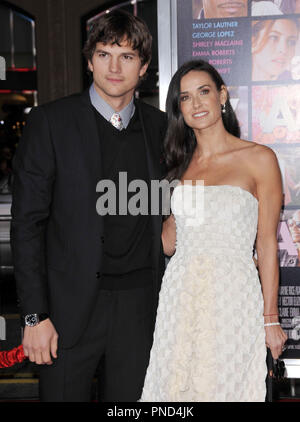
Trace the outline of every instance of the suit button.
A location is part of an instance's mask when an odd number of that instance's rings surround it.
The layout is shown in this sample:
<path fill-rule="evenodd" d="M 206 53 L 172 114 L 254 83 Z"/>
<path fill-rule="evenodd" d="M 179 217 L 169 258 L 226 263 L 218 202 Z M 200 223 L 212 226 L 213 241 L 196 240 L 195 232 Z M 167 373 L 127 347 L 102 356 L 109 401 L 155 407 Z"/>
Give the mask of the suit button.
<path fill-rule="evenodd" d="M 102 237 L 100 238 L 102 243 L 104 243 L 104 236 L 100 236 Z"/>
<path fill-rule="evenodd" d="M 97 279 L 101 278 L 101 273 L 99 272 L 96 273 L 96 277 Z"/>

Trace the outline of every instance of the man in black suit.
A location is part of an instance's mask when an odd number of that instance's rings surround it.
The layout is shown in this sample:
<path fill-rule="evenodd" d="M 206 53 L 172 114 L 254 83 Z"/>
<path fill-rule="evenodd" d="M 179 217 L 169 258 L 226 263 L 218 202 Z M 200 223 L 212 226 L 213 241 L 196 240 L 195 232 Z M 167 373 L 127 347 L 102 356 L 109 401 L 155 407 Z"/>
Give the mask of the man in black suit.
<path fill-rule="evenodd" d="M 142 180 L 149 186 L 152 180 L 159 180 L 164 175 L 161 160 L 162 141 L 166 127 L 165 113 L 134 99 L 134 92 L 139 82 L 145 76 L 151 57 L 151 36 L 144 21 L 120 10 L 100 17 L 91 30 L 84 51 L 93 79 L 90 89 L 81 94 L 68 97 L 34 108 L 31 112 L 14 160 L 14 180 L 12 214 L 12 246 L 19 301 L 25 327 L 23 345 L 25 353 L 31 361 L 40 365 L 40 397 L 42 401 L 90 401 L 91 387 L 95 371 L 101 361 L 101 401 L 136 401 L 140 397 L 149 358 L 164 260 L 160 235 L 162 222 L 161 216 L 148 213 L 105 215 L 99 209 L 97 186 L 99 181 L 110 180 L 116 184 L 117 196 L 122 194 L 118 176 L 126 174 L 127 182 Z"/>

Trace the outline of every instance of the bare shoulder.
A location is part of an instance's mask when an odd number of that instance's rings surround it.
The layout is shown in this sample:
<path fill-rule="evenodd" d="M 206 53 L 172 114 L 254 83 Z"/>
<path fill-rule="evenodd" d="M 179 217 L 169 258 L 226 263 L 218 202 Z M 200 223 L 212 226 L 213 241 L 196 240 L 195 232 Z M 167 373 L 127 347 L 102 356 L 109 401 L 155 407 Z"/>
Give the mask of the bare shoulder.
<path fill-rule="evenodd" d="M 271 170 L 271 168 L 278 167 L 278 161 L 275 152 L 270 148 L 264 145 L 258 144 L 254 142 L 246 141 L 241 141 L 244 142 L 240 144 L 242 147 L 240 151 L 241 155 L 245 164 L 251 168 L 256 172 L 262 172 Z"/>
<path fill-rule="evenodd" d="M 253 146 L 252 151 L 253 151 L 253 155 L 255 155 L 255 158 L 263 160 L 273 160 L 277 161 L 277 158 L 275 152 L 269 147 L 265 145 L 258 144 L 254 142 L 252 142 Z"/>
<path fill-rule="evenodd" d="M 280 204 L 282 200 L 282 180 L 281 173 L 276 154 L 272 149 L 264 145 L 253 143 L 253 147 L 249 149 L 247 156 L 247 161 L 249 172 L 256 184 L 257 194 L 258 198 L 268 198 L 269 201 L 271 197 L 276 198 L 276 199 Z"/>

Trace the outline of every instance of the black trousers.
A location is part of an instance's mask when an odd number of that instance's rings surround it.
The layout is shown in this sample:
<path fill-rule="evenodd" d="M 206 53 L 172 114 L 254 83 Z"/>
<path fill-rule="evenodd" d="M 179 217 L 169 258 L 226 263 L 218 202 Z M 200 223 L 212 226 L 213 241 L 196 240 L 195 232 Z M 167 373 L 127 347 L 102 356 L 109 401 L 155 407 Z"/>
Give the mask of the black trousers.
<path fill-rule="evenodd" d="M 80 340 L 73 348 L 69 349 L 58 348 L 58 357 L 51 366 L 44 365 L 40 366 L 40 400 L 44 402 L 87 402 L 91 400 L 92 382 L 100 360 L 102 364 L 99 376 L 100 394 L 99 400 L 106 402 L 136 402 L 141 396 L 145 376 L 149 360 L 153 331 L 153 323 L 152 286 L 120 291 L 100 290 L 95 308 L 87 328 Z"/>

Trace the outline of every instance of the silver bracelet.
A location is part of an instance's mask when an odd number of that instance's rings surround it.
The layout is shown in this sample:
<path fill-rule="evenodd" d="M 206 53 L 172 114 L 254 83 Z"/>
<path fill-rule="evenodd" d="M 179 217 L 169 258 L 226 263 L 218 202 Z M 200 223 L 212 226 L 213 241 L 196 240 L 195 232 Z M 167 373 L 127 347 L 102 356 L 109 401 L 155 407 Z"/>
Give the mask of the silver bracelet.
<path fill-rule="evenodd" d="M 280 325 L 280 322 L 275 322 L 271 323 L 266 323 L 265 322 L 264 327 L 272 326 L 275 326 Z"/>

